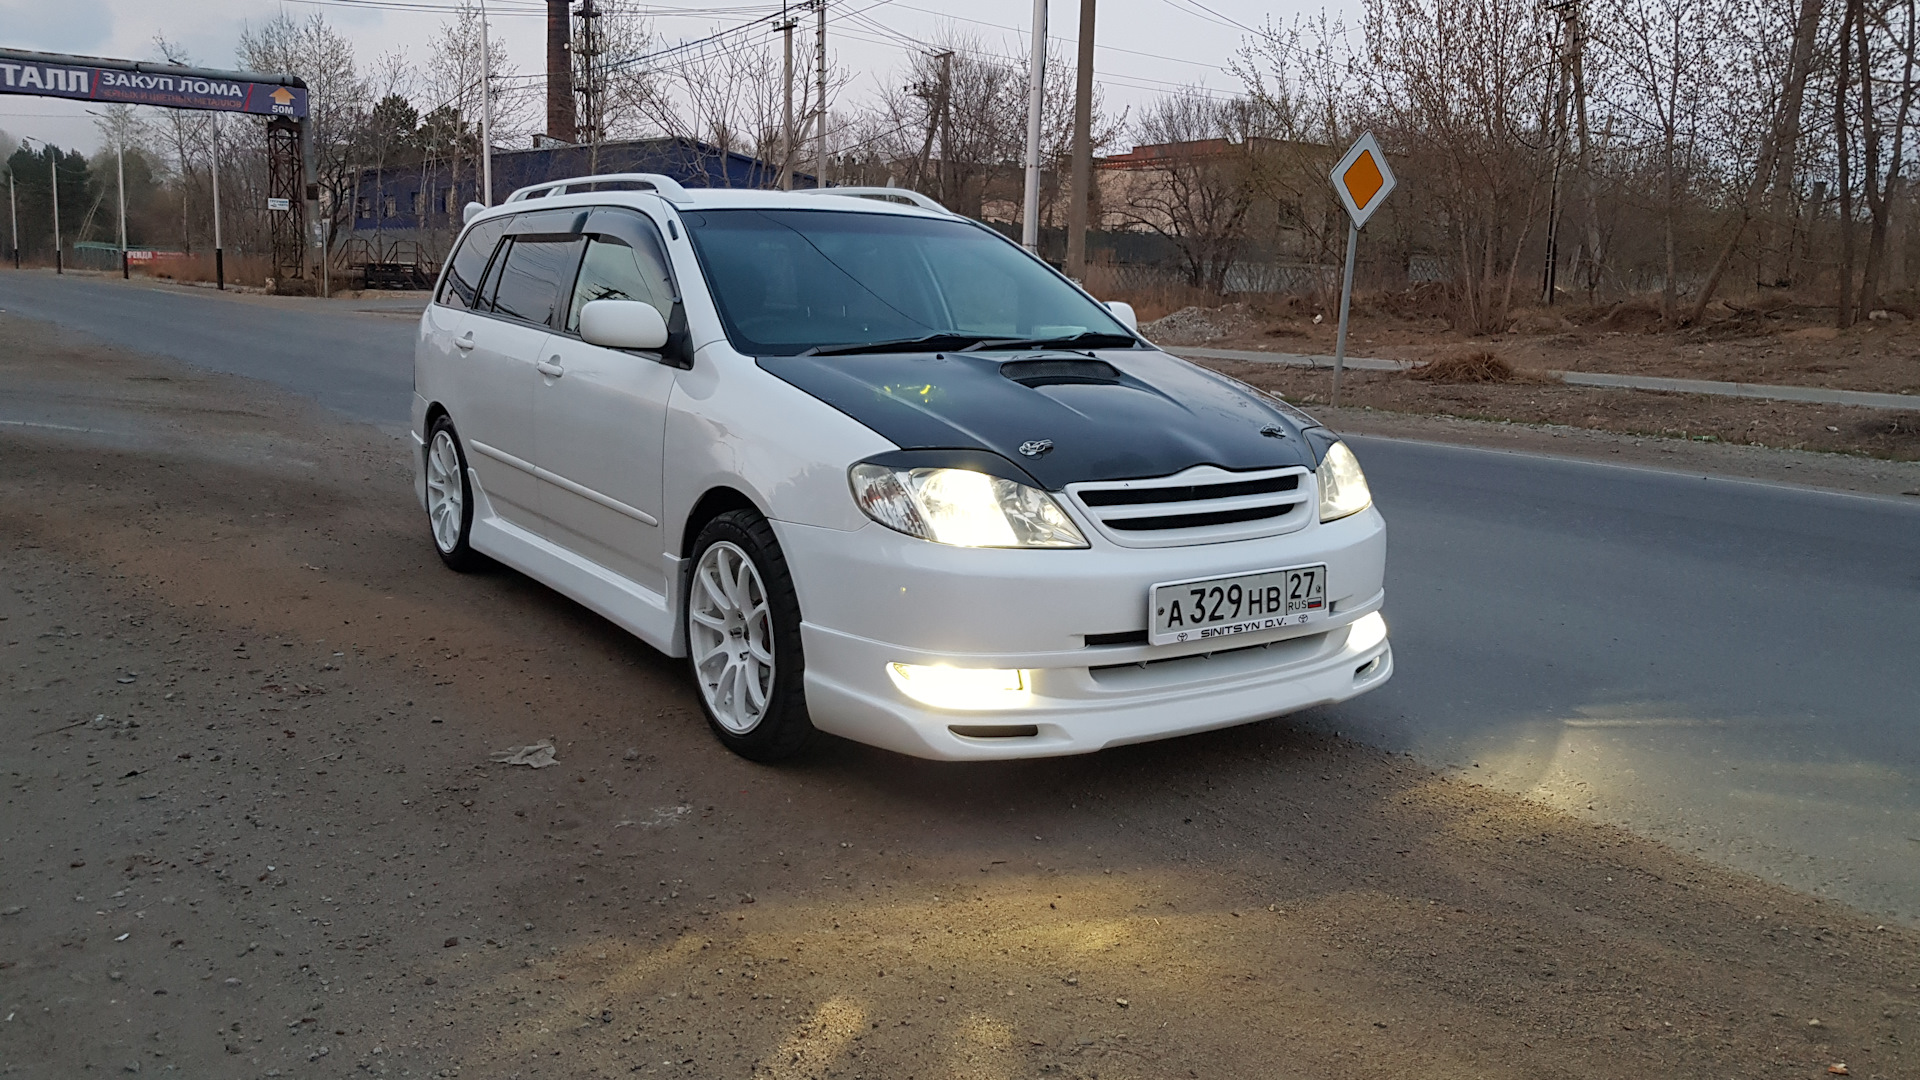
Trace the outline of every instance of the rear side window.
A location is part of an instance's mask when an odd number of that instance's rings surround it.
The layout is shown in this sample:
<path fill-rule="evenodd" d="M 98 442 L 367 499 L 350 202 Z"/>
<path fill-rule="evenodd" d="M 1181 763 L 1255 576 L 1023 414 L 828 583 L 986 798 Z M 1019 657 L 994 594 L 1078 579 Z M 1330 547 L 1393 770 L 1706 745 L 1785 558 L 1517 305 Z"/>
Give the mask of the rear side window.
<path fill-rule="evenodd" d="M 452 306 L 471 308 L 476 306 L 476 295 L 489 258 L 511 219 L 503 217 L 476 224 L 464 237 L 449 266 L 439 302 Z"/>
<path fill-rule="evenodd" d="M 572 286 L 583 242 L 580 237 L 534 236 L 513 237 L 503 255 L 504 263 L 499 272 L 497 285 L 493 286 L 492 309 L 495 313 L 537 324 L 551 326 L 560 297 Z"/>
<path fill-rule="evenodd" d="M 567 332 L 577 332 L 581 308 L 588 302 L 604 299 L 633 300 L 647 303 L 655 307 L 666 320 L 672 317 L 673 287 L 663 259 L 655 246 L 636 248 L 615 237 L 599 236 L 589 242 L 573 293 L 566 326 Z"/>

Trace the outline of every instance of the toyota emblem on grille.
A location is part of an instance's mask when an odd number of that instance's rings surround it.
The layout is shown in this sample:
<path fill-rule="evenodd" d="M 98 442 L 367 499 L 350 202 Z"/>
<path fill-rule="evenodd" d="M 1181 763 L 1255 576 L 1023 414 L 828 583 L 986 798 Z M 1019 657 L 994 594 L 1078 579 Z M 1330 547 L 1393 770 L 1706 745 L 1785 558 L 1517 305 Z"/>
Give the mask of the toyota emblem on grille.
<path fill-rule="evenodd" d="M 1054 446 L 1052 440 L 1043 439 L 1027 441 L 1021 444 L 1018 449 L 1022 455 L 1030 457 L 1038 457 L 1052 450 Z"/>

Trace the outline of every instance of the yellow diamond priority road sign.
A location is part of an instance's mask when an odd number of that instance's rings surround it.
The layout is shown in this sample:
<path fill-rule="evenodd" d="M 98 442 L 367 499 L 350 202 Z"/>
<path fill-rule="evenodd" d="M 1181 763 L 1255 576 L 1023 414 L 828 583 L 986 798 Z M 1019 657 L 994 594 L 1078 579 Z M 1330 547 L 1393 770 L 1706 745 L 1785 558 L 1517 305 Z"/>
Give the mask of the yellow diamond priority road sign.
<path fill-rule="evenodd" d="M 1330 178 L 1337 195 L 1349 214 L 1355 229 L 1362 227 L 1396 185 L 1396 180 L 1374 136 L 1369 132 L 1362 135 L 1333 168 Z"/>

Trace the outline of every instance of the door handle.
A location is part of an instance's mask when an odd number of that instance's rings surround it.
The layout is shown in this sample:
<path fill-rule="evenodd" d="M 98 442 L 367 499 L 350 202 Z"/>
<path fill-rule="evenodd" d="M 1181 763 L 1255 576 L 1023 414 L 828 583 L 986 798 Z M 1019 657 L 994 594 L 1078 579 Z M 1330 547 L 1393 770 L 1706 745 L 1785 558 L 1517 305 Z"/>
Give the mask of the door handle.
<path fill-rule="evenodd" d="M 550 361 L 536 362 L 536 369 L 543 375 L 556 378 L 561 377 L 564 373 L 564 369 L 560 364 Z"/>
<path fill-rule="evenodd" d="M 472 330 L 455 339 L 455 346 L 464 351 L 473 349 L 475 346 L 474 336 Z"/>

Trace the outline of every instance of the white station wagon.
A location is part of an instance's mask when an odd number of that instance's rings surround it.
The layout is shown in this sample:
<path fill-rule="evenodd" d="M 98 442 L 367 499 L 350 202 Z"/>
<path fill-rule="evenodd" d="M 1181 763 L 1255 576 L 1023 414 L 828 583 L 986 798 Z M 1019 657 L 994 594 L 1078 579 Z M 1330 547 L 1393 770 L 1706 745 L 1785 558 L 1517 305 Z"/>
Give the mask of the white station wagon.
<path fill-rule="evenodd" d="M 1253 721 L 1358 695 L 1387 681 L 1393 665 L 1382 615 L 1385 531 L 1356 458 L 1328 429 L 1276 398 L 1167 354 L 1140 337 L 1126 304 L 1103 305 L 1015 243 L 920 196 L 888 188 L 797 192 L 687 190 L 664 176 L 624 173 L 524 188 L 495 209 L 475 207 L 418 328 L 413 409 L 420 496 L 439 555 L 458 571 L 495 559 L 571 597 L 688 666 L 714 733 L 733 751 L 763 762 L 793 754 L 818 730 L 924 758 L 975 759 L 1071 754 Z"/>

